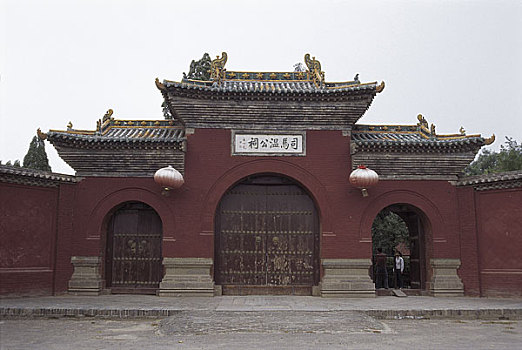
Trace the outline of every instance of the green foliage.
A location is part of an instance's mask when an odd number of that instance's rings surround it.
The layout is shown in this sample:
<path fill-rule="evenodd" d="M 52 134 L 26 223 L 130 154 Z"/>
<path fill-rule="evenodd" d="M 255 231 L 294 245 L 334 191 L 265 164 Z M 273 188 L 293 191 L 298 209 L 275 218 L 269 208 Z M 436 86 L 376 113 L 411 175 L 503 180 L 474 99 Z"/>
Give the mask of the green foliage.
<path fill-rule="evenodd" d="M 23 160 L 23 166 L 26 168 L 36 169 L 38 170 L 51 171 L 49 164 L 47 155 L 45 151 L 45 145 L 43 141 L 35 135 L 30 144 L 29 149 Z"/>
<path fill-rule="evenodd" d="M 409 248 L 409 231 L 404 221 L 395 213 L 383 210 L 376 217 L 373 223 L 372 228 L 373 256 L 377 254 L 377 248 L 381 247 L 386 254 L 390 256 L 394 254 L 395 249 L 400 243 L 404 243 Z"/>
<path fill-rule="evenodd" d="M 503 172 L 507 171 L 522 170 L 522 145 L 519 145 L 516 140 L 509 137 L 506 137 L 505 145 L 501 145 L 501 148 L 499 152 L 495 152 L 490 150 L 484 150 L 480 153 L 479 157 L 464 169 L 464 175 L 470 176 Z"/>
<path fill-rule="evenodd" d="M 206 81 L 210 80 L 211 59 L 208 53 L 204 53 L 203 57 L 199 61 L 192 60 L 190 65 L 190 69 L 188 74 L 183 73 L 185 79 L 203 80 Z"/>

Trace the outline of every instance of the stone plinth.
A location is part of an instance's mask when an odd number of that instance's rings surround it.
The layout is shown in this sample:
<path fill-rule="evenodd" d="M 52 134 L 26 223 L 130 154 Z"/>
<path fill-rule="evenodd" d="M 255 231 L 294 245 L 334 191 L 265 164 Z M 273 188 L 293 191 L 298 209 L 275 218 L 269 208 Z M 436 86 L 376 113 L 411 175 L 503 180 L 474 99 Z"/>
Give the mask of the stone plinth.
<path fill-rule="evenodd" d="M 322 297 L 375 297 L 375 286 L 368 273 L 371 263 L 371 259 L 322 259 L 322 264 L 324 271 L 324 275 L 320 285 Z"/>
<path fill-rule="evenodd" d="M 68 285 L 68 293 L 76 295 L 99 295 L 103 287 L 103 280 L 100 274 L 100 266 L 102 261 L 101 257 L 93 256 L 72 256 L 71 260 L 74 270 Z"/>
<path fill-rule="evenodd" d="M 210 272 L 213 262 L 211 258 L 164 258 L 163 262 L 165 269 L 165 276 L 160 284 L 160 288 L 158 292 L 158 296 L 214 296 L 214 284 L 211 278 Z"/>
<path fill-rule="evenodd" d="M 462 282 L 457 273 L 457 269 L 460 267 L 461 263 L 460 259 L 431 259 L 431 266 L 433 270 L 432 280 L 428 284 L 428 289 L 433 296 L 447 296 L 451 297 L 464 295 L 464 287 Z"/>

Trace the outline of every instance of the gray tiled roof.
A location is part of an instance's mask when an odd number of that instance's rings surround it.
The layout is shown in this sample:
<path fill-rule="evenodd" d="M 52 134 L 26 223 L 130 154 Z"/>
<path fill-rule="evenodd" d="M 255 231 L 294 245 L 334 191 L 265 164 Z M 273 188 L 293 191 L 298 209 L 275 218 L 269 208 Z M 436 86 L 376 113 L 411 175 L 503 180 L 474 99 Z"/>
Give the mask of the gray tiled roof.
<path fill-rule="evenodd" d="M 475 176 L 465 177 L 460 179 L 458 183 L 459 186 L 486 184 L 507 181 L 522 180 L 522 170 L 515 170 L 515 171 L 487 174 Z"/>
<path fill-rule="evenodd" d="M 484 139 L 479 135 L 440 135 L 427 133 L 418 125 L 395 126 L 361 125 L 355 125 L 352 131 L 352 140 L 359 145 L 405 145 L 421 145 L 442 146 L 456 144 L 484 144 Z"/>
<path fill-rule="evenodd" d="M 9 166 L 5 165 L 0 165 L 0 182 L 6 182 L 22 184 L 37 185 L 48 187 L 55 187 L 59 185 L 59 183 L 76 183 L 82 179 L 74 176 L 26 168 Z"/>
<path fill-rule="evenodd" d="M 250 92 L 285 93 L 309 93 L 324 94 L 340 92 L 365 91 L 376 90 L 377 82 L 362 84 L 354 82 L 338 83 L 327 83 L 320 87 L 309 81 L 276 81 L 240 80 L 226 80 L 220 83 L 216 82 L 196 81 L 186 80 L 179 82 L 164 80 L 163 84 L 166 87 L 174 87 L 186 89 L 191 89 L 204 91 L 225 92 Z"/>
<path fill-rule="evenodd" d="M 89 143 L 108 142 L 114 143 L 157 142 L 169 143 L 172 142 L 182 142 L 185 138 L 184 129 L 178 126 L 169 125 L 169 121 L 141 121 L 129 120 L 125 121 L 115 120 L 111 120 L 95 131 L 86 131 L 70 129 L 66 130 L 51 130 L 47 133 L 47 137 L 52 141 L 65 140 L 75 140 L 79 142 Z"/>
<path fill-rule="evenodd" d="M 170 127 L 156 128 L 158 127 L 138 127 L 132 128 L 116 127 L 112 127 L 104 134 L 100 137 L 110 138 L 118 140 L 126 139 L 157 140 L 179 140 L 183 139 L 184 135 L 184 130 L 180 128 Z"/>

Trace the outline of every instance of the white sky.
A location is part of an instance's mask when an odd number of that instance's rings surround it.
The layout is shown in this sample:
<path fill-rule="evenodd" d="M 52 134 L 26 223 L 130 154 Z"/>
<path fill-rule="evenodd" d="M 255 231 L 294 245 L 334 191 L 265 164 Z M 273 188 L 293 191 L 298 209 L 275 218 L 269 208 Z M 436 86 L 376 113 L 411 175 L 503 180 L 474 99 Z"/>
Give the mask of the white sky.
<path fill-rule="evenodd" d="M 386 89 L 377 95 L 368 111 L 358 123 L 415 124 L 417 114 L 422 113 L 429 122 L 436 124 L 438 133 L 456 133 L 462 125 L 469 134 L 479 133 L 487 137 L 494 133 L 498 137 L 492 148 L 498 149 L 507 134 L 522 142 L 522 1 L 335 1 L 331 0 L 301 1 L 251 1 L 93 0 L 85 1 L 63 0 L 0 0 L 0 159 L 3 163 L 24 157 L 37 128 L 65 130 L 70 120 L 74 128 L 93 130 L 107 109 L 112 108 L 116 119 L 163 119 L 161 107 L 162 97 L 154 83 L 155 78 L 179 81 L 193 59 L 200 59 L 205 51 L 213 58 L 225 50 L 228 54 L 227 70 L 288 71 L 308 53 L 320 60 L 328 82 L 351 80 L 357 72 L 363 82 L 386 81 Z M 46 148 L 53 171 L 72 174 L 73 170 L 60 159 L 52 146 L 46 141 Z"/>

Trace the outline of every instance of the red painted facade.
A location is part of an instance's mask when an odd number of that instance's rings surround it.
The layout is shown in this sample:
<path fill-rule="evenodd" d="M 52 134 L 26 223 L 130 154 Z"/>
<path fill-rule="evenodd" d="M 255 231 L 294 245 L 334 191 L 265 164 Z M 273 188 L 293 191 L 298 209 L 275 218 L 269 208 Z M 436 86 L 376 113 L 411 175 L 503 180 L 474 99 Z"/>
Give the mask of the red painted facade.
<path fill-rule="evenodd" d="M 188 136 L 183 186 L 166 196 L 152 178 L 128 178 L 88 177 L 75 184 L 63 184 L 55 188 L 49 188 L 0 182 L 2 225 L 0 264 L 1 295 L 54 294 L 65 293 L 72 273 L 71 256 L 104 256 L 108 223 L 113 212 L 123 203 L 131 201 L 145 202 L 157 212 L 163 223 L 163 257 L 214 257 L 214 222 L 215 212 L 221 198 L 228 189 L 247 176 L 262 173 L 280 174 L 292 178 L 303 186 L 314 200 L 320 216 L 320 258 L 370 259 L 372 254 L 371 231 L 372 222 L 379 211 L 393 204 L 406 204 L 417 209 L 421 214 L 425 228 L 425 258 L 459 258 L 462 264 L 458 272 L 468 295 L 522 295 L 522 237 L 520 229 L 522 225 L 522 193 L 521 188 L 489 191 L 476 191 L 471 187 L 457 187 L 447 181 L 424 180 L 412 181 L 380 181 L 376 187 L 369 189 L 369 197 L 362 197 L 360 190 L 350 185 L 348 179 L 351 167 L 350 138 L 339 131 L 306 131 L 306 156 L 231 156 L 231 131 L 220 129 L 197 129 Z M 428 267 L 426 272 L 428 281 L 431 273 Z"/>

